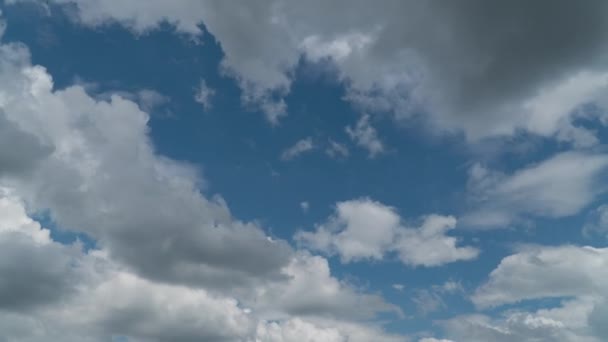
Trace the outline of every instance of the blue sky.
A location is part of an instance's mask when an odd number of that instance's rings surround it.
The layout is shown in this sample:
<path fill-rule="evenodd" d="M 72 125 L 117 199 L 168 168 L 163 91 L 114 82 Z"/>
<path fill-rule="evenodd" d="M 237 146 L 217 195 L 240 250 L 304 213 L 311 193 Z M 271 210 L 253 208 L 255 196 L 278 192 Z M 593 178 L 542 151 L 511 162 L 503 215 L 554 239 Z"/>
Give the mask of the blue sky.
<path fill-rule="evenodd" d="M 123 341 L 416 341 L 603 341 L 608 336 L 601 326 L 605 318 L 608 215 L 606 135 L 608 75 L 604 23 L 608 8 L 602 4 L 509 4 L 499 12 L 482 3 L 382 2 L 376 9 L 363 2 L 325 4 L 272 1 L 249 4 L 202 2 L 51 0 L 6 2 L 2 7 L 3 32 L 0 59 L 0 145 L 0 232 L 1 278 L 16 280 L 0 285 L 0 336 L 8 341 Z M 561 27 L 570 12 L 571 27 Z"/>

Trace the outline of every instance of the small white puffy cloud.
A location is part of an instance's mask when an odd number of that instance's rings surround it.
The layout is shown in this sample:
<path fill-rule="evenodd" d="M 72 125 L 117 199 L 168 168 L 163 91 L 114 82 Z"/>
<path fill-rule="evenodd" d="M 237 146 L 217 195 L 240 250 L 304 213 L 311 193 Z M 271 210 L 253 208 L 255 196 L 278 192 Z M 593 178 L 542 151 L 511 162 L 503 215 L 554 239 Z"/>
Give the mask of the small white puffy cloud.
<path fill-rule="evenodd" d="M 365 113 L 357 122 L 355 126 L 347 126 L 345 130 L 351 139 L 359 146 L 367 150 L 370 158 L 373 158 L 385 152 L 385 147 L 383 143 L 379 138 L 376 129 L 371 124 L 369 115 Z"/>
<path fill-rule="evenodd" d="M 404 264 L 414 266 L 436 266 L 460 260 L 469 260 L 477 257 L 479 251 L 472 247 L 461 247 L 457 245 L 458 239 L 445 234 L 455 227 L 456 221 L 453 217 L 434 215 L 427 216 L 420 227 L 410 228 L 403 226 L 401 218 L 394 209 L 372 200 L 365 198 L 343 202 L 339 202 L 336 206 L 334 215 L 326 222 L 317 226 L 314 232 L 299 231 L 294 238 L 308 248 L 330 254 L 338 254 L 344 263 L 361 260 L 383 260 L 387 253 L 395 253 Z"/>
<path fill-rule="evenodd" d="M 393 284 L 392 287 L 394 289 L 397 291 L 403 291 L 405 289 L 405 285 L 396 283 L 397 284 Z"/>
<path fill-rule="evenodd" d="M 215 90 L 208 86 L 205 80 L 201 79 L 197 88 L 196 88 L 194 97 L 195 101 L 203 106 L 204 110 L 209 110 L 212 106 L 212 100 L 215 95 Z"/>
<path fill-rule="evenodd" d="M 316 147 L 313 141 L 312 137 L 307 137 L 302 139 L 298 141 L 292 146 L 284 150 L 281 155 L 281 159 L 286 161 L 291 160 L 307 152 L 311 151 Z"/>
<path fill-rule="evenodd" d="M 308 212 L 308 211 L 310 207 L 310 205 L 308 201 L 303 201 L 300 203 L 300 207 L 301 209 L 304 213 Z"/>
<path fill-rule="evenodd" d="M 509 175 L 490 170 L 478 164 L 471 168 L 469 178 L 469 190 L 475 208 L 461 219 L 466 225 L 489 227 L 497 227 L 506 226 L 513 222 L 526 217 L 547 217 L 556 218 L 568 216 L 578 213 L 593 201 L 600 194 L 604 191 L 603 187 L 597 186 L 601 172 L 608 168 L 608 155 L 586 152 L 563 152 L 539 163 L 527 166 Z"/>

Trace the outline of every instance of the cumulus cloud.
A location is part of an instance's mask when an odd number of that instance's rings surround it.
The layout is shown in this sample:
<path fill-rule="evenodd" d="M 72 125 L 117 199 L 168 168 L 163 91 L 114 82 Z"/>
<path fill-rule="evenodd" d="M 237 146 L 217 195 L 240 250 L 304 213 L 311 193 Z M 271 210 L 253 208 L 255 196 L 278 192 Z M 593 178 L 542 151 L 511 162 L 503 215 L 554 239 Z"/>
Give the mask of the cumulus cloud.
<path fill-rule="evenodd" d="M 224 51 L 223 70 L 238 81 L 245 93 L 244 102 L 261 104 L 270 120 L 276 122 L 287 110 L 280 98 L 288 92 L 293 80 L 293 70 L 303 58 L 315 61 L 326 59 L 335 64 L 340 78 L 348 85 L 348 99 L 368 110 L 393 112 L 397 118 L 406 118 L 421 112 L 427 113 L 431 122 L 441 129 L 461 129 L 472 139 L 488 136 L 511 134 L 519 129 L 572 142 L 576 145 L 585 146 L 598 142 L 593 133 L 573 123 L 579 113 L 578 108 L 588 103 L 602 103 L 601 96 L 608 84 L 605 46 L 608 5 L 599 1 L 572 3 L 564 0 L 534 2 L 519 0 L 497 7 L 482 0 L 471 1 L 466 4 L 446 4 L 441 1 L 401 1 L 385 0 L 374 6 L 364 1 L 340 1 L 329 4 L 321 1 L 303 2 L 272 0 L 243 4 L 188 0 L 179 2 L 128 0 L 118 4 L 110 0 L 52 0 L 54 4 L 74 5 L 77 20 L 86 25 L 98 26 L 108 22 L 118 22 L 140 33 L 156 28 L 162 22 L 171 22 L 179 31 L 195 35 L 201 35 L 200 22 L 218 39 Z M 605 116 L 601 111 L 593 115 Z"/>
<path fill-rule="evenodd" d="M 457 341 L 484 342 L 488 341 L 507 342 L 528 341 L 551 342 L 598 342 L 602 340 L 592 335 L 589 328 L 584 323 L 588 316 L 590 307 L 588 303 L 582 302 L 566 302 L 563 307 L 555 309 L 544 309 L 531 312 L 516 310 L 504 313 L 503 317 L 495 319 L 481 314 L 460 316 L 441 323 L 449 337 Z"/>
<path fill-rule="evenodd" d="M 604 267 L 608 261 L 608 249 L 601 248 L 570 246 L 561 246 L 559 247 L 532 247 L 528 250 L 506 257 L 490 275 L 489 281 L 478 289 L 472 297 L 473 302 L 480 307 L 494 306 L 529 299 L 553 297 L 567 297 L 600 294 L 608 294 L 606 291 L 608 278 Z"/>
<path fill-rule="evenodd" d="M 139 276 L 110 258 L 108 251 L 92 249 L 86 252 L 79 246 L 63 245 L 52 240 L 48 231 L 26 215 L 24 203 L 4 191 L 0 197 L 0 240 L 2 259 L 0 266 L 0 338 L 34 341 L 43 341 L 49 338 L 65 341 L 106 341 L 114 336 L 124 336 L 138 340 L 205 341 L 290 341 L 308 336 L 314 341 L 321 341 L 311 336 L 332 337 L 327 341 L 365 341 L 376 335 L 380 341 L 403 341 L 399 337 L 386 334 L 376 327 L 357 322 L 357 318 L 370 318 L 380 311 L 396 311 L 395 307 L 385 303 L 381 297 L 362 293 L 332 277 L 326 259 L 303 253 L 294 258 L 285 271 L 291 280 L 253 289 L 240 300 L 186 285 L 162 283 Z M 349 323 L 348 317 L 356 320 Z"/>
<path fill-rule="evenodd" d="M 304 153 L 312 151 L 316 147 L 311 137 L 307 137 L 302 139 L 298 141 L 292 146 L 284 150 L 281 155 L 281 159 L 286 161 L 291 160 L 303 154 Z"/>
<path fill-rule="evenodd" d="M 402 219 L 394 209 L 383 204 L 369 199 L 365 198 L 343 202 L 339 202 L 336 206 L 334 215 L 326 222 L 317 226 L 314 232 L 299 231 L 294 238 L 308 248 L 330 254 L 338 254 L 344 263 L 362 260 L 383 260 L 388 253 L 395 253 L 404 264 L 412 266 L 436 266 L 456 261 L 474 259 L 480 253 L 476 248 L 467 246 L 459 247 L 457 238 L 446 235 L 447 231 L 455 228 L 456 220 L 449 216 L 430 215 L 424 218 L 421 226 L 416 228 L 409 228 L 402 225 Z"/>
<path fill-rule="evenodd" d="M 196 169 L 189 165 L 175 162 L 156 154 L 147 135 L 147 115 L 133 102 L 114 95 L 108 102 L 92 99 L 79 85 L 54 91 L 52 79 L 42 67 L 29 65 L 26 54 L 19 45 L 4 45 L 0 58 L 4 68 L 0 76 L 5 85 L 0 91 L 5 100 L 1 105 L 6 120 L 16 125 L 43 145 L 52 147 L 52 153 L 47 152 L 28 173 L 8 173 L 1 179 L 3 183 L 12 187 L 36 210 L 49 209 L 52 217 L 61 227 L 85 232 L 97 240 L 115 256 L 146 274 L 159 279 L 197 283 L 217 281 L 218 288 L 233 282 L 237 283 L 256 274 L 264 276 L 277 272 L 286 262 L 291 251 L 285 242 L 268 240 L 262 229 L 253 224 L 236 221 L 221 198 L 205 199 L 198 190 L 200 178 Z"/>
<path fill-rule="evenodd" d="M 28 48 L 20 44 L 1 44 L 0 49 L 0 133 L 22 143 L 20 154 L 8 152 L 4 143 L 0 147 L 0 185 L 0 293 L 0 339 L 28 341 L 105 341 L 122 336 L 135 340 L 208 341 L 250 341 L 263 340 L 257 329 L 270 319 L 281 328 L 292 319 L 300 319 L 306 329 L 332 329 L 343 339 L 364 341 L 373 334 L 390 341 L 399 340 L 383 333 L 373 322 L 378 312 L 399 312 L 378 294 L 368 294 L 333 277 L 325 259 L 294 251 L 286 241 L 268 238 L 261 226 L 234 219 L 222 197 L 207 198 L 200 191 L 202 180 L 198 170 L 191 165 L 174 161 L 157 154 L 148 136 L 148 115 L 133 101 L 114 94 L 106 100 L 93 98 L 80 85 L 55 90 L 52 78 L 43 67 L 30 65 Z M 52 240 L 50 233 L 29 217 L 32 212 L 48 212 L 50 219 L 60 227 L 93 237 L 97 247 L 87 251 L 77 245 L 64 245 Z M 316 292 L 314 288 L 324 288 L 327 292 Z"/>
<path fill-rule="evenodd" d="M 545 217 L 558 218 L 576 214 L 593 202 L 599 194 L 603 193 L 606 189 L 599 185 L 602 173 L 608 166 L 608 155 L 596 153 L 582 152 L 563 152 L 539 163 L 527 166 L 510 174 L 506 174 L 488 169 L 478 164 L 472 167 L 469 174 L 469 185 L 470 195 L 476 208 L 461 219 L 467 225 L 487 227 L 504 227 L 519 219 L 527 217 Z"/>
<path fill-rule="evenodd" d="M 499 318 L 494 318 L 483 314 L 459 316 L 442 323 L 448 336 L 456 340 L 477 341 L 548 341 L 571 342 L 580 341 L 597 342 L 605 340 L 608 336 L 604 323 L 608 317 L 605 304 L 608 297 L 606 267 L 608 260 L 608 252 L 606 248 L 599 248 L 566 245 L 553 247 L 541 246 L 528 246 L 518 252 L 503 259 L 491 273 L 487 282 L 478 288 L 471 298 L 474 304 L 479 308 L 498 307 L 527 300 L 534 300 L 550 298 L 559 299 L 558 303 L 548 308 L 527 310 L 517 307 L 504 310 Z"/>

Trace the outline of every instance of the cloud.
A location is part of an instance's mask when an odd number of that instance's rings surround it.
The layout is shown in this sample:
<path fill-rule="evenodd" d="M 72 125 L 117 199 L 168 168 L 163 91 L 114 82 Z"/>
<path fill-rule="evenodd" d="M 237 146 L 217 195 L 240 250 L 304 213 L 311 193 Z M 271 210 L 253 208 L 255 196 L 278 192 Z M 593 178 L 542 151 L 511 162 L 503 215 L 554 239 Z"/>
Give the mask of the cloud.
<path fill-rule="evenodd" d="M 344 263 L 363 260 L 383 260 L 387 253 L 395 253 L 404 264 L 412 266 L 436 266 L 461 260 L 469 260 L 477 257 L 479 251 L 472 247 L 458 247 L 456 238 L 444 234 L 455 227 L 456 221 L 453 217 L 430 215 L 424 218 L 422 225 L 416 228 L 410 228 L 402 226 L 402 219 L 392 208 L 366 198 L 343 202 L 339 202 L 336 206 L 334 215 L 324 223 L 317 226 L 314 232 L 299 231 L 294 238 L 308 248 L 330 254 L 338 254 Z"/>
<path fill-rule="evenodd" d="M 399 311 L 379 296 L 364 294 L 332 277 L 326 259 L 302 253 L 295 257 L 285 271 L 290 280 L 286 282 L 279 281 L 252 289 L 239 300 L 197 287 L 159 282 L 139 276 L 113 260 L 107 251 L 94 249 L 85 252 L 78 246 L 63 245 L 52 240 L 48 231 L 27 216 L 23 202 L 4 191 L 0 197 L 0 280 L 0 338 L 34 341 L 42 341 L 52 338 L 63 341 L 106 341 L 113 336 L 125 336 L 138 340 L 204 341 L 288 341 L 295 336 L 325 336 L 322 331 L 332 331 L 329 335 L 339 337 L 336 341 L 363 341 L 376 334 L 381 341 L 403 341 L 396 336 L 387 335 L 376 327 L 356 320 L 373 318 L 378 311 Z M 282 332 L 285 336 L 277 337 L 277 331 Z"/>
<path fill-rule="evenodd" d="M 396 283 L 397 284 L 393 284 L 392 287 L 394 289 L 397 291 L 403 291 L 405 289 L 405 285 Z"/>
<path fill-rule="evenodd" d="M 374 158 L 385 151 L 384 145 L 378 137 L 376 129 L 369 123 L 370 117 L 369 115 L 363 115 L 354 127 L 348 126 L 345 129 L 350 138 L 358 145 L 367 150 L 370 158 Z"/>
<path fill-rule="evenodd" d="M 332 329 L 344 339 L 366 341 L 371 335 L 389 341 L 400 340 L 384 333 L 373 321 L 380 312 L 400 312 L 377 294 L 369 294 L 332 276 L 326 259 L 294 250 L 283 240 L 271 239 L 259 225 L 234 219 L 222 197 L 207 198 L 199 191 L 203 181 L 198 170 L 191 165 L 174 161 L 157 154 L 148 136 L 148 115 L 133 101 L 114 94 L 106 100 L 93 98 L 80 85 L 55 90 L 51 76 L 43 67 L 30 65 L 28 49 L 20 44 L 1 44 L 0 49 L 0 132 L 24 142 L 21 154 L 0 153 L 2 161 L 14 161 L 10 168 L 0 168 L 0 339 L 28 341 L 105 341 L 122 336 L 133 340 L 210 341 L 259 341 L 258 328 L 270 320 L 281 329 L 293 319 L 300 319 L 305 329 Z M 94 249 L 86 250 L 79 245 L 63 245 L 52 239 L 50 232 L 28 216 L 38 212 L 48 212 L 50 220 L 62 228 L 87 235 L 96 241 Z"/>
<path fill-rule="evenodd" d="M 336 159 L 347 158 L 350 154 L 350 152 L 347 146 L 345 145 L 330 139 L 329 144 L 325 150 L 325 153 L 331 158 Z"/>
<path fill-rule="evenodd" d="M 588 302 L 580 301 L 565 302 L 563 307 L 554 309 L 543 309 L 531 312 L 512 310 L 503 314 L 500 318 L 494 319 L 481 314 L 458 316 L 442 323 L 448 336 L 456 341 L 484 342 L 488 341 L 507 342 L 528 341 L 551 342 L 600 342 L 601 340 L 591 334 L 589 328 L 585 323 L 591 307 Z"/>
<path fill-rule="evenodd" d="M 541 246 L 530 246 L 512 255 L 505 257 L 490 275 L 488 281 L 477 289 L 471 298 L 474 304 L 480 308 L 498 307 L 507 304 L 514 304 L 522 301 L 552 298 L 561 300 L 552 307 L 528 311 L 522 308 L 504 310 L 502 318 L 494 319 L 484 315 L 460 316 L 450 320 L 444 326 L 450 337 L 469 341 L 518 341 L 527 340 L 571 342 L 580 341 L 598 342 L 605 340 L 608 336 L 603 324 L 608 316 L 604 308 L 608 297 L 606 267 L 608 260 L 608 249 L 600 248 L 566 245 L 553 247 Z"/>
<path fill-rule="evenodd" d="M 283 241 L 270 242 L 261 228 L 251 223 L 245 223 L 234 220 L 222 198 L 206 199 L 199 191 L 200 178 L 196 169 L 189 165 L 172 161 L 156 154 L 148 138 L 147 116 L 135 103 L 114 95 L 108 101 L 98 101 L 87 95 L 82 87 L 76 86 L 54 91 L 51 76 L 41 66 L 30 66 L 27 60 L 11 58 L 20 50 L 19 45 L 4 45 L 0 58 L 4 66 L 0 79 L 5 83 L 0 92 L 5 100 L 1 106 L 6 119 L 46 146 L 52 146 L 52 153 L 46 153 L 28 173 L 8 174 L 0 180 L 13 188 L 36 210 L 50 210 L 53 220 L 66 229 L 86 232 L 119 259 L 151 277 L 172 281 L 199 283 L 214 283 L 220 289 L 232 284 L 241 284 L 244 279 L 268 276 L 279 271 L 289 259 L 291 248 Z"/>
<path fill-rule="evenodd" d="M 52 146 L 46 145 L 35 136 L 19 128 L 15 123 L 8 121 L 4 113 L 0 111 L 0 174 L 7 173 L 17 173 L 26 172 L 35 166 L 36 162 L 52 152 Z"/>
<path fill-rule="evenodd" d="M 554 297 L 567 297 L 600 294 L 605 295 L 606 291 L 608 278 L 604 266 L 608 260 L 608 249 L 601 248 L 570 246 L 560 246 L 558 247 L 532 247 L 528 250 L 506 257 L 490 275 L 489 281 L 478 289 L 472 297 L 473 302 L 480 307 L 495 306 L 530 299 Z"/>
<path fill-rule="evenodd" d="M 281 159 L 286 161 L 291 160 L 303 154 L 304 153 L 312 151 L 316 147 L 311 137 L 307 137 L 298 141 L 292 146 L 284 150 L 281 155 Z"/>
<path fill-rule="evenodd" d="M 598 207 L 592 211 L 588 220 L 583 227 L 583 231 L 582 231 L 585 236 L 590 237 L 595 234 L 602 235 L 608 238 L 608 205 L 604 204 Z"/>
<path fill-rule="evenodd" d="M 298 342 L 302 341 L 327 342 L 365 342 L 369 341 L 390 342 L 407 342 L 403 337 L 392 335 L 388 335 L 376 329 L 330 321 L 312 322 L 308 322 L 298 319 L 294 319 L 286 322 L 282 325 L 272 322 L 263 325 L 258 328 L 258 337 L 260 342 Z"/>
<path fill-rule="evenodd" d="M 310 206 L 309 202 L 305 201 L 302 201 L 300 204 L 300 206 L 301 210 L 305 213 L 309 211 Z"/>
<path fill-rule="evenodd" d="M 576 214 L 593 202 L 599 194 L 607 190 L 599 184 L 601 172 L 608 167 L 608 155 L 585 152 L 563 152 L 539 163 L 527 166 L 509 175 L 490 170 L 478 164 L 474 165 L 470 170 L 469 181 L 470 195 L 476 208 L 462 218 L 463 223 L 467 225 L 487 227 L 504 227 L 519 219 L 530 217 L 545 217 L 558 218 Z"/>
<path fill-rule="evenodd" d="M 204 110 L 208 111 L 211 108 L 212 104 L 211 102 L 213 97 L 215 96 L 215 90 L 209 87 L 204 79 L 201 79 L 199 86 L 196 90 L 194 98 L 196 102 L 203 106 Z"/>
<path fill-rule="evenodd" d="M 61 300 L 68 294 L 76 290 L 73 283 L 79 276 L 78 271 L 71 266 L 79 252 L 79 248 L 75 246 L 65 246 L 51 242 L 48 230 L 42 228 L 39 224 L 28 217 L 22 203 L 16 198 L 9 195 L 6 189 L 0 189 L 0 310 L 13 310 L 17 312 L 28 312 L 37 307 L 47 305 Z"/>
<path fill-rule="evenodd" d="M 245 93 L 245 103 L 258 103 L 273 123 L 285 113 L 284 102 L 278 99 L 287 94 L 293 80 L 293 70 L 303 58 L 314 61 L 329 60 L 336 65 L 339 78 L 347 84 L 348 99 L 367 110 L 392 112 L 398 120 L 424 112 L 439 130 L 462 130 L 472 139 L 513 133 L 519 129 L 584 146 L 598 142 L 593 133 L 573 123 L 581 106 L 590 103 L 602 103 L 600 94 L 606 91 L 608 70 L 605 60 L 608 5 L 598 2 L 571 3 L 567 1 L 513 1 L 499 8 L 480 0 L 461 5 L 432 1 L 426 2 L 385 0 L 375 7 L 364 1 L 312 2 L 289 2 L 270 0 L 239 5 L 191 0 L 178 2 L 129 0 L 117 4 L 110 0 L 53 0 L 54 4 L 75 5 L 76 20 L 86 25 L 97 26 L 110 22 L 118 22 L 140 33 L 156 28 L 162 22 L 172 22 L 178 31 L 201 36 L 201 22 L 219 42 L 225 52 L 222 69 L 238 81 Z"/>
<path fill-rule="evenodd" d="M 248 302 L 256 303 L 255 308 L 266 316 L 272 318 L 284 318 L 289 315 L 298 316 L 322 316 L 352 320 L 371 319 L 379 312 L 393 313 L 400 315 L 400 311 L 396 306 L 386 303 L 379 295 L 363 293 L 345 283 L 341 282 L 331 275 L 327 259 L 319 256 L 313 256 L 305 252 L 299 252 L 291 261 L 284 271 L 289 280 L 285 282 L 276 282 L 269 285 L 265 285 L 253 291 L 257 296 L 244 300 Z"/>

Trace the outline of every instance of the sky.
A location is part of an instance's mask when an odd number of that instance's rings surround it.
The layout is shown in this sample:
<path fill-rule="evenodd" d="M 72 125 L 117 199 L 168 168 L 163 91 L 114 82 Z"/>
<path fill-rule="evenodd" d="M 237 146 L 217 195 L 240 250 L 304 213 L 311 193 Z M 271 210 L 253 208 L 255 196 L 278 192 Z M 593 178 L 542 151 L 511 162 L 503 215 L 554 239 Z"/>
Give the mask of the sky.
<path fill-rule="evenodd" d="M 608 340 L 608 137 L 608 4 L 604 1 L 455 1 L 265 0 L 245 2 L 202 0 L 5 0 L 1 2 L 0 57 L 0 341 L 241 342 L 599 342 Z"/>

